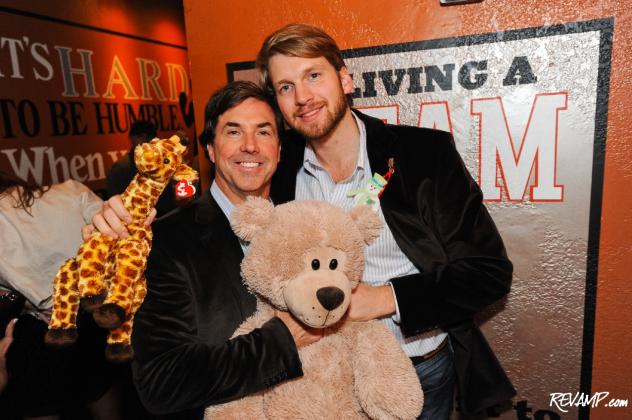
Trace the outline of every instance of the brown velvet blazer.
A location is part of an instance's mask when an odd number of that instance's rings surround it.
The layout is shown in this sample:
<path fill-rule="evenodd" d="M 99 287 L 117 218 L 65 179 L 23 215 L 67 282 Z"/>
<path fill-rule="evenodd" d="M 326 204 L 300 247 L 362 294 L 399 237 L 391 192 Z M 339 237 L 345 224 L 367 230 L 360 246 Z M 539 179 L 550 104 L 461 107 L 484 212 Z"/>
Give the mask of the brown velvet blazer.
<path fill-rule="evenodd" d="M 372 172 L 387 173 L 389 158 L 394 158 L 395 171 L 381 197 L 380 204 L 387 224 L 400 248 L 421 273 L 392 279 L 400 311 L 402 332 L 408 337 L 439 327 L 448 332 L 454 351 L 460 410 L 469 413 L 479 412 L 514 396 L 515 390 L 473 319 L 476 313 L 505 296 L 510 290 L 513 266 L 507 257 L 502 240 L 482 201 L 482 193 L 466 169 L 457 151 L 451 134 L 441 131 L 415 127 L 386 125 L 381 121 L 354 111 L 366 125 L 368 155 Z M 295 132 L 289 131 L 284 139 L 281 162 L 273 180 L 272 194 L 275 205 L 294 199 L 297 171 L 302 165 L 305 140 Z"/>

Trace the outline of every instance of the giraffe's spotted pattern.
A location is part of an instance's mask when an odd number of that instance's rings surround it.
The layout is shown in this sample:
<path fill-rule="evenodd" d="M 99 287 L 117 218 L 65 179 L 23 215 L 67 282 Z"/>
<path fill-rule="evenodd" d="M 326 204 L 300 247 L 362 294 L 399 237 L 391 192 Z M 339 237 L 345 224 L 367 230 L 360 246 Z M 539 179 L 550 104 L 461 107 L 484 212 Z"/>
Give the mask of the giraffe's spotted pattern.
<path fill-rule="evenodd" d="M 63 264 L 54 280 L 53 312 L 49 327 L 49 334 L 56 330 L 67 330 L 76 328 L 76 319 L 80 298 L 98 302 L 99 297 L 105 297 L 103 305 L 115 305 L 123 310 L 125 315 L 110 332 L 108 338 L 108 346 L 122 344 L 125 348 L 130 346 L 134 315 L 142 303 L 147 291 L 144 275 L 146 260 L 151 248 L 152 230 L 144 225 L 144 221 L 168 182 L 173 178 L 178 180 L 185 179 L 190 183 L 197 182 L 197 172 L 182 162 L 182 157 L 186 149 L 177 136 L 173 136 L 169 139 L 163 140 L 156 139 L 135 148 L 134 158 L 139 172 L 122 195 L 123 202 L 132 217 L 132 222 L 126 226 L 131 237 L 124 239 L 115 240 L 96 232 L 80 246 L 77 257 L 68 260 Z M 94 318 L 99 321 L 96 313 Z"/>

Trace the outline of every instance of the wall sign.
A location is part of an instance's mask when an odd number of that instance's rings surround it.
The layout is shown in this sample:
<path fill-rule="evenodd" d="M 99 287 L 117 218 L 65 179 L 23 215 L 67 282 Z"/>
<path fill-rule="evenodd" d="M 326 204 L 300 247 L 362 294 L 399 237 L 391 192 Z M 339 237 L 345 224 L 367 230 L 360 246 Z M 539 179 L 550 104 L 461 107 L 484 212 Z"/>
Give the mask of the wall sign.
<path fill-rule="evenodd" d="M 32 182 L 50 184 L 73 178 L 97 189 L 104 186 L 104 179 L 110 166 L 129 149 L 127 133 L 132 122 L 139 119 L 151 120 L 162 134 L 169 135 L 178 130 L 193 134 L 193 120 L 190 114 L 190 87 L 186 47 L 7 8 L 1 7 L 0 14 L 3 24 L 0 37 L 0 169 Z"/>

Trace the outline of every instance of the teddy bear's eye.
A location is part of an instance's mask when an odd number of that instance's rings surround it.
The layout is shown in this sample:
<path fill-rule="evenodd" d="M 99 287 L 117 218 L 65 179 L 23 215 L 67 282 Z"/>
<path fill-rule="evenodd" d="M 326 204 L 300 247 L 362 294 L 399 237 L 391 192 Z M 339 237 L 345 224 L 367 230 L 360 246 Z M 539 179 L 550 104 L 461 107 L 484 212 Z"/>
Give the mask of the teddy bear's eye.
<path fill-rule="evenodd" d="M 329 268 L 332 270 L 334 270 L 336 269 L 338 265 L 338 261 L 336 259 L 332 259 L 329 264 Z"/>
<path fill-rule="evenodd" d="M 171 161 L 167 158 L 166 157 L 163 161 L 164 164 L 169 164 L 170 162 Z"/>
<path fill-rule="evenodd" d="M 320 267 L 320 261 L 317 259 L 313 259 L 311 263 L 312 269 L 314 270 L 318 270 Z"/>

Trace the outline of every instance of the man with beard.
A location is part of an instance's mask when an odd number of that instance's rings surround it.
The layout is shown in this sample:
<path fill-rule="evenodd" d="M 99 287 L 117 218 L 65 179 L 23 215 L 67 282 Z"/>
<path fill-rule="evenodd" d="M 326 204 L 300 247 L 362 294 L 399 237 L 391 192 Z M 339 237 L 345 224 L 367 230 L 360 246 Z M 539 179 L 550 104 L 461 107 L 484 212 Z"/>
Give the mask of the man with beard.
<path fill-rule="evenodd" d="M 425 395 L 422 419 L 448 419 L 452 410 L 454 382 L 458 383 L 460 408 L 463 412 L 478 412 L 512 397 L 515 391 L 473 320 L 474 314 L 507 294 L 511 285 L 512 268 L 497 230 L 482 202 L 482 193 L 465 168 L 449 133 L 422 128 L 389 125 L 350 109 L 345 96 L 353 92 L 353 82 L 335 42 L 328 34 L 315 27 L 295 24 L 286 26 L 273 33 L 264 41 L 256 61 L 264 85 L 274 96 L 285 121 L 292 129 L 283 144 L 281 163 L 273 179 L 272 196 L 276 204 L 295 199 L 318 199 L 344 208 L 371 203 L 388 227 L 375 242 L 366 249 L 366 268 L 362 282 L 353 295 L 348 317 L 357 321 L 381 318 L 398 340 L 416 367 Z"/>

